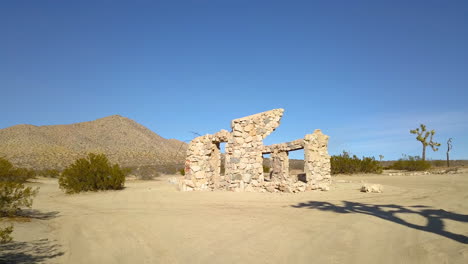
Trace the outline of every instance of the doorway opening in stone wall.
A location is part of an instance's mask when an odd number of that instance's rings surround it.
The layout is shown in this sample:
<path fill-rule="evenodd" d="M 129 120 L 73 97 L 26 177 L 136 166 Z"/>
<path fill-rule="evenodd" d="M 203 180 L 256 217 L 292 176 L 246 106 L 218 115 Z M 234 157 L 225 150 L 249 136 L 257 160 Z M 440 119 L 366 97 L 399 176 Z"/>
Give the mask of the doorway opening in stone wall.
<path fill-rule="evenodd" d="M 289 173 L 291 178 L 296 179 L 300 181 L 306 182 L 305 176 L 304 165 L 304 149 L 300 149 L 292 152 L 290 152 L 289 169 Z"/>
<path fill-rule="evenodd" d="M 262 167 L 263 165 L 264 180 L 266 181 L 270 181 L 271 179 L 272 166 L 271 165 L 271 155 L 269 154 L 262 154 L 263 158 L 263 162 Z"/>
<path fill-rule="evenodd" d="M 221 161 L 220 170 L 220 176 L 224 176 L 225 174 L 225 163 L 226 159 L 225 150 L 226 143 L 224 142 L 220 142 L 222 143 L 217 143 L 217 145 L 220 151 L 220 157 Z"/>

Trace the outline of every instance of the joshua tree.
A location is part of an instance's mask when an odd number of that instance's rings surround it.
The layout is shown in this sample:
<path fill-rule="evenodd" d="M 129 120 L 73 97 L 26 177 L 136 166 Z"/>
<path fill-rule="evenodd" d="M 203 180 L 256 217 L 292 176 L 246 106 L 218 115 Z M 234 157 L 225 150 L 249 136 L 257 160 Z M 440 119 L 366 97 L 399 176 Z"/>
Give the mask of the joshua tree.
<path fill-rule="evenodd" d="M 450 167 L 449 158 L 449 153 L 452 148 L 452 138 L 448 138 L 450 139 L 447 142 L 447 153 L 446 151 L 447 159 L 447 167 Z"/>
<path fill-rule="evenodd" d="M 384 156 L 380 154 L 379 156 L 380 160 L 381 162 L 382 160 L 384 157 Z"/>
<path fill-rule="evenodd" d="M 433 151 L 437 151 L 439 149 L 436 147 L 440 146 L 440 143 L 434 142 L 432 140 L 436 130 L 426 131 L 426 127 L 424 124 L 420 124 L 420 127 L 410 131 L 411 134 L 415 134 L 417 135 L 416 139 L 421 142 L 423 146 L 422 155 L 422 160 L 425 160 L 426 149 L 427 145 L 431 147 Z M 427 142 L 427 138 L 430 136 L 429 142 Z"/>

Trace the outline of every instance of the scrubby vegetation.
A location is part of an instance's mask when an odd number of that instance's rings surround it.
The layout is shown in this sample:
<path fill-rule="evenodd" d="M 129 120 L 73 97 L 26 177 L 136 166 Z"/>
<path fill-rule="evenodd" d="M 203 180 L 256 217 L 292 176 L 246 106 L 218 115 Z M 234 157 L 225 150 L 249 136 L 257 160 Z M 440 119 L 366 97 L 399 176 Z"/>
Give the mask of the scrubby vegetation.
<path fill-rule="evenodd" d="M 431 166 L 438 167 L 445 167 L 446 165 L 446 161 L 440 160 L 429 160 L 431 161 L 427 161 L 429 162 Z"/>
<path fill-rule="evenodd" d="M 6 158 L 0 158 L 0 217 L 10 217 L 15 215 L 20 211 L 22 207 L 31 207 L 33 202 L 33 198 L 38 192 L 38 188 L 25 187 L 24 182 L 35 175 L 35 172 L 31 170 L 22 168 L 15 168 Z M 6 243 L 12 240 L 11 234 L 13 231 L 13 226 L 11 225 L 5 228 L 0 228 L 0 243 Z"/>
<path fill-rule="evenodd" d="M 59 186 L 67 193 L 77 193 L 85 191 L 114 190 L 122 189 L 124 187 L 125 177 L 130 171 L 123 169 L 117 164 L 112 165 L 104 154 L 99 154 L 89 153 L 87 158 L 82 158 L 77 160 L 63 171 L 59 179 Z"/>
<path fill-rule="evenodd" d="M 22 207 L 26 207 L 30 208 L 33 202 L 33 198 L 38 192 L 38 188 L 26 187 L 23 183 L 17 182 L 6 182 L 2 181 L 0 184 L 0 217 L 9 217 L 14 216 L 20 211 Z M 5 228 L 0 228 L 0 243 L 6 243 L 12 240 L 11 234 L 13 230 L 13 226 L 11 225 Z"/>
<path fill-rule="evenodd" d="M 36 174 L 34 170 L 23 168 L 15 168 L 12 163 L 8 160 L 0 157 L 0 181 L 5 182 L 24 182 L 31 178 L 33 178 Z"/>
<path fill-rule="evenodd" d="M 343 153 L 339 155 L 335 155 L 331 157 L 331 174 L 343 174 L 366 173 L 382 173 L 383 168 L 378 161 L 376 161 L 374 157 L 364 157 L 361 159 L 355 155 L 351 156 L 349 152 L 343 151 Z"/>
<path fill-rule="evenodd" d="M 389 168 L 392 169 L 400 170 L 415 171 L 421 171 L 428 170 L 431 166 L 430 162 L 426 161 L 422 159 L 418 156 L 406 156 L 405 154 L 405 156 L 392 164 Z"/>
<path fill-rule="evenodd" d="M 170 171 L 171 172 L 166 174 L 174 174 L 175 167 L 170 168 L 165 166 L 151 165 L 145 165 L 143 166 L 137 166 L 127 167 L 123 169 L 127 170 L 126 175 L 133 176 L 140 180 L 153 180 L 161 175 L 162 171 L 166 172 Z"/>
<path fill-rule="evenodd" d="M 13 216 L 19 211 L 21 207 L 26 207 L 31 208 L 33 201 L 33 197 L 37 194 L 38 190 L 31 187 L 25 187 L 23 183 L 13 182 L 0 182 L 0 216 Z"/>
<path fill-rule="evenodd" d="M 0 228 L 0 244 L 4 244 L 10 242 L 12 239 L 11 233 L 13 232 L 13 226 L 11 225 L 9 226 L 4 228 Z"/>

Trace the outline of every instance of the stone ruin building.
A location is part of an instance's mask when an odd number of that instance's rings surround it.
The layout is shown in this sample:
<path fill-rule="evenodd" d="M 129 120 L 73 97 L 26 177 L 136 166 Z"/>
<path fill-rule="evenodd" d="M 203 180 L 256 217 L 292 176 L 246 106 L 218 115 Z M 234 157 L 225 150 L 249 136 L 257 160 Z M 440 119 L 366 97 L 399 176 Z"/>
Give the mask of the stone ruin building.
<path fill-rule="evenodd" d="M 328 190 L 331 181 L 330 164 L 330 157 L 327 150 L 328 142 L 328 137 L 318 129 L 311 134 L 307 134 L 303 139 L 299 139 L 289 142 L 264 146 L 262 141 L 279 126 L 284 110 L 280 108 L 233 120 L 231 124 L 232 132 L 222 130 L 214 134 L 209 134 L 195 138 L 189 144 L 185 166 L 185 178 L 178 183 L 181 191 L 204 190 L 217 190 L 269 192 L 300 192 L 317 189 L 322 190 Z M 289 151 L 304 149 L 304 174 L 294 177 L 289 174 Z M 264 177 L 263 164 L 263 154 L 271 154 L 271 170 L 267 177 Z M 221 158 L 220 143 L 225 143 L 225 173 L 221 176 Z"/>

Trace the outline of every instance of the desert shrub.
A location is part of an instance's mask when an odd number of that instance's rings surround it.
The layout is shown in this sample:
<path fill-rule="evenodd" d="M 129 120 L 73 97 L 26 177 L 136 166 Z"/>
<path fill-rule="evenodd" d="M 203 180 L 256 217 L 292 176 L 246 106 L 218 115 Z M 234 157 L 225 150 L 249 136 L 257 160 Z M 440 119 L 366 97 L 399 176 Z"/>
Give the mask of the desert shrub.
<path fill-rule="evenodd" d="M 137 178 L 140 180 L 149 181 L 149 180 L 153 180 L 157 177 L 161 175 L 157 174 L 155 175 L 141 175 Z"/>
<path fill-rule="evenodd" d="M 144 173 L 137 175 L 138 179 L 141 180 L 154 180 L 154 178 L 158 177 L 161 175 L 157 172 L 153 172 L 155 173 Z"/>
<path fill-rule="evenodd" d="M 22 209 L 20 207 L 26 207 L 30 208 L 32 205 L 34 196 L 37 195 L 38 189 L 39 188 L 25 187 L 23 183 L 13 182 L 0 182 L 0 216 L 12 216 Z"/>
<path fill-rule="evenodd" d="M 152 180 L 156 177 L 160 177 L 160 171 L 168 172 L 166 173 L 169 174 L 173 174 L 174 172 L 174 168 L 164 167 L 159 166 L 159 167 L 148 165 L 144 166 L 140 166 L 135 169 L 132 170 L 134 175 L 136 175 L 138 179 L 143 180 Z"/>
<path fill-rule="evenodd" d="M 20 211 L 22 207 L 26 207 L 30 208 L 32 206 L 33 198 L 37 193 L 39 188 L 25 187 L 23 183 L 28 179 L 34 177 L 35 173 L 33 170 L 21 168 L 15 168 L 6 158 L 0 158 L 0 217 L 14 216 L 16 214 Z M 13 225 L 4 228 L 0 228 L 0 243 L 9 243 L 12 239 L 11 234 L 13 231 Z"/>
<path fill-rule="evenodd" d="M 343 153 L 339 155 L 335 155 L 331 157 L 331 174 L 342 174 L 365 173 L 382 173 L 383 168 L 378 161 L 376 161 L 374 157 L 363 157 L 361 161 L 356 155 L 350 156 L 349 152 L 343 151 Z"/>
<path fill-rule="evenodd" d="M 433 160 L 431 162 L 430 160 L 430 164 L 433 166 L 438 167 L 445 167 L 447 165 L 446 161 L 442 160 Z"/>
<path fill-rule="evenodd" d="M 2 177 L 2 178 L 9 175 L 9 174 L 13 169 L 13 165 L 7 159 L 0 157 L 0 177 Z"/>
<path fill-rule="evenodd" d="M 179 169 L 179 173 L 183 176 L 185 175 L 185 169 L 183 168 L 181 169 Z"/>
<path fill-rule="evenodd" d="M 382 173 L 383 169 L 383 168 L 378 160 L 377 162 L 374 157 L 363 157 L 363 159 L 361 161 L 360 172 L 367 173 Z"/>
<path fill-rule="evenodd" d="M 99 154 L 89 153 L 87 158 L 82 158 L 77 160 L 63 171 L 59 179 L 60 188 L 64 190 L 67 193 L 76 193 L 84 191 L 113 190 L 123 189 L 125 181 L 125 177 L 128 172 L 127 170 L 123 169 L 117 164 L 112 165 L 104 154 Z"/>
<path fill-rule="evenodd" d="M 161 174 L 160 172 L 161 166 L 149 165 L 141 165 L 143 166 L 138 166 L 128 167 L 124 168 L 126 176 L 127 175 L 131 174 L 132 176 L 136 176 L 137 179 L 142 180 L 152 180 L 155 178 L 160 176 Z M 165 170 L 163 171 L 171 171 L 170 175 L 171 174 L 174 174 L 175 167 L 170 170 L 167 168 L 168 170 L 163 169 Z"/>
<path fill-rule="evenodd" d="M 38 192 L 38 188 L 33 189 L 32 187 L 25 187 L 23 183 L 13 182 L 8 182 L 2 181 L 0 184 L 0 217 L 4 217 L 13 216 L 18 213 L 21 209 L 21 207 L 26 207 L 30 208 L 32 206 L 33 198 Z M 4 228 L 0 228 L 0 244 L 9 243 L 12 239 L 13 225 Z"/>
<path fill-rule="evenodd" d="M 304 170 L 304 162 L 303 160 L 291 159 L 289 161 L 289 169 L 292 170 Z"/>
<path fill-rule="evenodd" d="M 0 228 L 0 244 L 4 244 L 10 242 L 12 239 L 11 234 L 13 231 L 13 226 L 11 225 L 9 226 L 4 228 Z"/>
<path fill-rule="evenodd" d="M 404 157 L 393 163 L 390 167 L 392 169 L 400 170 L 417 171 L 423 171 L 428 169 L 432 166 L 431 165 L 428 161 L 423 160 L 418 156 L 404 156 Z"/>
<path fill-rule="evenodd" d="M 24 182 L 31 178 L 33 178 L 36 174 L 34 170 L 23 168 L 15 168 L 9 160 L 0 157 L 0 182 Z"/>
<path fill-rule="evenodd" d="M 141 166 L 143 167 L 147 167 L 155 172 L 154 174 L 167 174 L 171 175 L 176 173 L 177 172 L 177 168 L 183 167 L 183 165 L 174 163 L 171 163 L 167 164 L 160 164 L 156 166 Z"/>
<path fill-rule="evenodd" d="M 13 177 L 14 177 L 16 181 L 23 182 L 27 181 L 27 180 L 35 177 L 36 175 L 36 171 L 31 169 L 23 168 L 17 168 L 14 170 Z"/>

